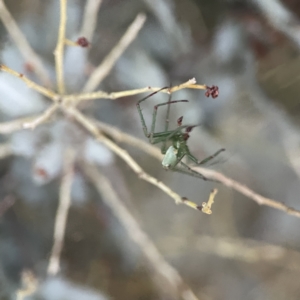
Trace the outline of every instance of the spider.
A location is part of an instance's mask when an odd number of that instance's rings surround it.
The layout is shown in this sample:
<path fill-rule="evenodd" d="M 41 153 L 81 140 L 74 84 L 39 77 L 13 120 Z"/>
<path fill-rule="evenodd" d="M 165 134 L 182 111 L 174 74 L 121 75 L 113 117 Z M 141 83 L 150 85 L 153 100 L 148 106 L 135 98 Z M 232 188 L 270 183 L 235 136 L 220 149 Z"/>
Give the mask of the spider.
<path fill-rule="evenodd" d="M 188 102 L 188 100 L 175 100 L 171 101 L 171 93 L 168 102 L 161 103 L 154 106 L 150 131 L 148 131 L 140 104 L 160 91 L 169 88 L 165 87 L 155 92 L 154 92 L 138 101 L 136 105 L 138 110 L 143 128 L 143 132 L 151 144 L 162 143 L 161 152 L 164 156 L 162 161 L 162 165 L 164 169 L 183 173 L 206 180 L 208 180 L 206 177 L 192 169 L 181 160 L 186 156 L 192 161 L 198 165 L 202 165 L 213 159 L 226 149 L 220 149 L 212 155 L 200 161 L 190 152 L 187 142 L 190 136 L 189 134 L 196 125 L 182 125 L 183 116 L 177 119 L 177 128 L 173 130 L 168 130 L 169 123 L 170 105 L 175 103 Z M 168 104 L 165 122 L 165 129 L 161 132 L 155 132 L 155 127 L 158 108 Z M 214 99 L 218 94 L 218 88 L 214 86 L 207 88 L 206 97 L 211 95 Z M 172 144 L 167 148 L 167 142 Z"/>

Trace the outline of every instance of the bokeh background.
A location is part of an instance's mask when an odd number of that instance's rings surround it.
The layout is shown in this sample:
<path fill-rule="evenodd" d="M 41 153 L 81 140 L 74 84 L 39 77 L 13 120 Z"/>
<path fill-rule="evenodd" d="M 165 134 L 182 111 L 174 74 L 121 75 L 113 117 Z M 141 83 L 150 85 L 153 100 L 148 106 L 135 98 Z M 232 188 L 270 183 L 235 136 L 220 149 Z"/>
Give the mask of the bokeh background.
<path fill-rule="evenodd" d="M 12 148 L 12 155 L 0 161 L 0 201 L 15 203 L 0 215 L 0 299 L 14 299 L 14 293 L 20 286 L 20 274 L 25 269 L 32 270 L 41 283 L 39 290 L 31 299 L 168 299 L 152 282 L 139 248 L 133 243 L 114 215 L 81 172 L 77 170 L 72 190 L 72 205 L 68 219 L 67 232 L 62 258 L 62 272 L 59 278 L 47 278 L 46 270 L 52 243 L 54 220 L 58 202 L 61 156 L 67 138 L 66 131 L 72 137 L 67 141 L 77 147 L 88 144 L 81 157 L 98 166 L 112 183 L 118 194 L 151 238 L 167 261 L 178 270 L 184 280 L 201 300 L 300 299 L 300 230 L 300 220 L 274 209 L 260 206 L 243 196 L 225 187 L 180 174 L 164 171 L 159 162 L 129 145 L 123 145 L 147 172 L 164 181 L 180 194 L 200 203 L 207 200 L 210 191 L 214 186 L 219 189 L 212 215 L 208 216 L 174 204 L 169 197 L 156 188 L 138 179 L 128 167 L 105 148 L 89 139 L 81 128 L 59 115 L 52 124 L 46 124 L 32 132 L 24 131 L 0 137 L 2 143 L 8 143 Z M 148 20 L 136 39 L 117 62 L 112 71 L 98 88 L 110 92 L 152 86 L 165 86 L 178 84 L 195 77 L 198 83 L 219 86 L 220 95 L 217 99 L 206 98 L 203 91 L 184 90 L 174 94 L 173 99 L 188 99 L 189 103 L 173 105 L 170 121 L 175 127 L 178 116 L 184 116 L 184 124 L 202 124 L 193 130 L 189 144 L 196 157 L 203 158 L 224 147 L 226 152 L 207 165 L 247 185 L 259 193 L 296 208 L 300 208 L 299 96 L 300 88 L 300 6 L 297 0 L 243 0 L 239 1 L 197 0 L 104 0 L 100 9 L 97 27 L 88 58 L 84 54 L 85 48 L 66 50 L 65 74 L 68 92 L 79 92 L 89 74 L 110 51 L 139 12 L 145 12 Z M 5 2 L 32 46 L 43 59 L 54 81 L 55 80 L 53 51 L 56 43 L 59 18 L 59 0 L 9 0 Z M 135 105 L 140 96 L 123 98 L 115 101 L 101 100 L 90 102 L 81 107 L 86 114 L 117 127 L 128 133 L 145 140 Z M 0 118 L 2 122 L 43 111 L 49 103 L 7 75 L 0 74 Z M 30 67 L 21 57 L 1 24 L 0 27 L 1 61 L 20 72 L 30 74 Z M 67 37 L 76 40 L 82 19 L 85 1 L 69 0 Z M 156 95 L 143 105 L 143 112 L 150 123 L 153 104 L 167 101 L 166 95 Z M 163 127 L 164 113 L 162 109 L 156 129 Z M 45 179 L 44 169 L 49 173 Z"/>

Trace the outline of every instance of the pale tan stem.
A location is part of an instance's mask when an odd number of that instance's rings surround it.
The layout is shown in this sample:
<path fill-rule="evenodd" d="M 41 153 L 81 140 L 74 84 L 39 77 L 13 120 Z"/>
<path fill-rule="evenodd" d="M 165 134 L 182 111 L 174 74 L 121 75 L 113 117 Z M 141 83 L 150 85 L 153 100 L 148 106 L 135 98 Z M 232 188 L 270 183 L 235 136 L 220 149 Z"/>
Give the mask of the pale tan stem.
<path fill-rule="evenodd" d="M 297 210 L 286 205 L 281 202 L 265 197 L 257 193 L 245 185 L 235 180 L 234 180 L 223 174 L 206 168 L 194 167 L 197 172 L 199 172 L 208 179 L 215 181 L 240 193 L 259 204 L 267 206 L 283 211 L 288 214 L 296 217 L 300 218 L 300 210 Z M 96 123 L 99 127 L 104 132 L 118 141 L 126 143 L 133 146 L 133 147 L 138 148 L 152 156 L 161 161 L 162 157 L 163 157 L 159 149 L 152 145 L 144 141 L 127 134 L 114 127 L 107 126 L 106 124 L 96 121 Z"/>
<path fill-rule="evenodd" d="M 23 300 L 27 298 L 28 299 L 27 297 L 33 294 L 37 290 L 38 286 L 38 281 L 32 271 L 28 270 L 23 270 L 21 276 L 22 285 L 23 287 L 22 288 L 17 290 L 16 295 L 16 300 Z"/>
<path fill-rule="evenodd" d="M 148 268 L 152 275 L 152 278 L 162 292 L 171 299 L 180 297 L 185 300 L 196 300 L 198 299 L 195 294 L 191 291 L 189 287 L 185 285 L 178 271 L 167 262 L 159 252 L 155 245 L 141 228 L 138 223 L 120 199 L 113 188 L 111 183 L 98 171 L 96 167 L 89 165 L 85 165 L 84 170 L 90 180 L 94 185 L 105 203 L 112 211 L 119 221 L 121 225 L 125 230 L 132 241 L 136 243 L 141 250 L 145 258 Z"/>
<path fill-rule="evenodd" d="M 74 159 L 75 155 L 73 150 L 67 149 L 64 156 L 64 173 L 60 189 L 59 198 L 59 203 L 56 215 L 55 221 L 54 234 L 53 238 L 54 240 L 50 258 L 47 271 L 48 275 L 56 275 L 60 270 L 60 262 L 61 252 L 63 248 L 64 241 L 68 214 L 71 203 L 71 187 L 74 174 Z"/>
<path fill-rule="evenodd" d="M 38 76 L 41 81 L 45 86 L 50 87 L 52 86 L 48 73 L 44 67 L 41 59 L 35 52 L 29 44 L 26 38 L 21 31 L 18 26 L 16 22 L 8 10 L 3 0 L 0 0 L 0 17 L 6 29 L 16 45 L 19 50 L 25 61 L 32 65 L 34 71 Z"/>
<path fill-rule="evenodd" d="M 102 3 L 102 0 L 87 0 L 84 11 L 84 15 L 81 29 L 79 35 L 80 36 L 84 37 L 90 42 L 91 42 L 96 28 L 97 23 L 97 19 L 99 10 Z"/>
<path fill-rule="evenodd" d="M 202 207 L 191 201 L 185 197 L 182 197 L 156 178 L 146 173 L 140 166 L 128 153 L 128 152 L 120 147 L 111 140 L 103 135 L 101 133 L 97 126 L 86 117 L 82 114 L 76 109 L 72 107 L 68 108 L 65 108 L 65 112 L 73 117 L 100 142 L 106 146 L 117 155 L 125 161 L 132 170 L 136 173 L 139 178 L 148 182 L 157 187 L 167 194 L 174 200 L 176 204 L 184 204 L 196 210 L 200 210 L 201 212 Z"/>
<path fill-rule="evenodd" d="M 11 146 L 9 143 L 1 143 L 0 146 L 0 159 L 3 159 L 12 155 L 13 153 Z M 1 127 L 1 123 L 0 125 Z"/>
<path fill-rule="evenodd" d="M 163 89 L 163 91 L 161 87 L 147 87 L 139 89 L 130 90 L 117 92 L 108 93 L 103 91 L 98 91 L 91 93 L 86 93 L 66 95 L 64 99 L 67 101 L 82 101 L 86 100 L 105 99 L 110 99 L 112 100 L 120 98 L 139 94 L 149 92 L 155 92 L 161 90 L 162 93 L 172 93 L 184 89 L 197 89 L 206 90 L 208 86 L 204 85 L 197 85 L 194 77 L 186 82 L 177 86 L 170 88 Z"/>
<path fill-rule="evenodd" d="M 26 129 L 34 129 L 39 125 L 46 122 L 46 121 L 50 119 L 52 115 L 56 112 L 59 106 L 59 104 L 57 103 L 55 103 L 52 105 L 40 115 L 34 119 L 28 122 L 23 123 L 23 128 Z"/>
<path fill-rule="evenodd" d="M 101 64 L 97 67 L 91 75 L 84 87 L 82 92 L 90 92 L 94 91 L 97 87 L 109 73 L 115 64 L 118 59 L 135 38 L 142 27 L 147 17 L 143 14 L 139 14 L 132 23 L 117 44 L 111 51 L 104 59 Z"/>
<path fill-rule="evenodd" d="M 33 120 L 34 120 L 40 116 L 38 115 L 33 117 L 28 117 L 11 121 L 0 123 L 0 134 L 10 134 L 16 131 L 20 130 L 24 128 L 23 126 L 26 122 L 30 122 Z"/>
<path fill-rule="evenodd" d="M 57 86 L 59 94 L 61 95 L 65 94 L 64 72 L 64 57 L 65 35 L 66 31 L 67 13 L 67 0 L 60 0 L 60 22 L 59 27 L 57 44 L 54 53 L 56 69 L 57 82 Z"/>
<path fill-rule="evenodd" d="M 4 65 L 0 64 L 0 70 L 10 74 L 20 79 L 25 82 L 26 85 L 36 91 L 48 98 L 52 99 L 54 101 L 58 101 L 60 98 L 60 96 L 51 90 L 42 86 L 37 84 L 25 76 L 21 73 L 15 71 Z"/>

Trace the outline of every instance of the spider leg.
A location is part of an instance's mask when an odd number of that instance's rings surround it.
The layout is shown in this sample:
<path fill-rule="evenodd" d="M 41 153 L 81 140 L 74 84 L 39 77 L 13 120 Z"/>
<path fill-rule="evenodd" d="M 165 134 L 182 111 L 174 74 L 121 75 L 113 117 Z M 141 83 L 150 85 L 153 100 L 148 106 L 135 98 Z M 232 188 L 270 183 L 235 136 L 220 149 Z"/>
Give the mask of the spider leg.
<path fill-rule="evenodd" d="M 199 178 L 205 181 L 209 181 L 208 180 L 205 176 L 200 173 L 199 173 L 192 169 L 186 164 L 182 162 L 180 162 L 180 163 L 182 167 L 176 166 L 173 168 L 171 169 L 177 172 L 189 175 L 194 177 Z"/>
<path fill-rule="evenodd" d="M 165 130 L 163 131 L 167 132 L 168 131 L 169 121 L 170 110 L 171 106 L 170 103 L 172 95 L 170 92 L 169 96 L 168 103 L 169 104 L 167 108 L 165 123 Z M 167 140 L 166 140 L 162 143 L 161 152 L 161 153 L 165 154 L 167 149 L 166 150 Z"/>
<path fill-rule="evenodd" d="M 150 134 L 149 136 L 151 144 L 153 140 L 153 135 L 154 135 L 156 119 L 157 115 L 157 111 L 159 107 L 164 105 L 168 105 L 176 103 L 184 102 L 188 102 L 188 100 L 173 100 L 175 101 L 170 101 L 155 105 L 153 110 L 153 114 L 151 128 Z"/>
<path fill-rule="evenodd" d="M 200 161 L 194 156 L 190 153 L 187 153 L 187 156 L 194 162 L 198 165 L 202 165 L 206 163 L 214 158 L 222 152 L 226 150 L 223 148 L 221 149 L 220 149 L 212 155 Z"/>
<path fill-rule="evenodd" d="M 136 105 L 138 110 L 141 121 L 143 127 L 143 131 L 146 137 L 148 138 L 150 137 L 150 133 L 148 133 L 148 132 L 144 117 L 142 113 L 142 110 L 140 106 L 140 103 L 146 100 L 152 96 L 156 94 L 162 90 L 166 89 L 169 87 L 164 87 L 159 90 L 155 92 L 154 92 L 138 101 Z"/>

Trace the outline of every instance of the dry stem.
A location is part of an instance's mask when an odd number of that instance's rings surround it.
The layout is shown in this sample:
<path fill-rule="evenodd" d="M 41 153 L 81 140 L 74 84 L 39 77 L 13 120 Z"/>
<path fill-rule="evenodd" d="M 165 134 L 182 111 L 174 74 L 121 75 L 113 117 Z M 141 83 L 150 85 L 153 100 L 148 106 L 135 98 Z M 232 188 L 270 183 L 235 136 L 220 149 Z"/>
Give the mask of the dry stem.
<path fill-rule="evenodd" d="M 3 143 L 1 144 L 0 145 L 0 159 L 3 159 L 7 157 L 12 155 L 13 154 L 12 149 L 9 143 Z"/>
<path fill-rule="evenodd" d="M 81 29 L 79 35 L 84 37 L 89 41 L 91 42 L 92 40 L 93 35 L 95 31 L 97 23 L 97 18 L 100 7 L 102 3 L 102 0 L 88 0 L 86 3 L 85 7 L 83 20 Z"/>
<path fill-rule="evenodd" d="M 64 165 L 64 174 L 61 185 L 59 199 L 59 203 L 56 215 L 54 230 L 54 241 L 52 250 L 51 255 L 49 261 L 47 272 L 50 275 L 55 275 L 59 272 L 60 268 L 60 259 L 61 253 L 63 246 L 67 220 L 68 214 L 69 209 L 71 204 L 71 188 L 74 170 L 74 152 L 69 149 L 65 152 Z"/>
<path fill-rule="evenodd" d="M 64 98 L 65 101 L 81 101 L 85 100 L 106 99 L 110 99 L 112 100 L 120 98 L 139 94 L 147 92 L 154 92 L 160 90 L 164 93 L 171 93 L 184 89 L 197 89 L 206 90 L 207 86 L 205 85 L 200 85 L 196 84 L 196 81 L 194 77 L 186 82 L 177 86 L 172 87 L 172 88 L 161 90 L 161 87 L 147 87 L 139 89 L 130 90 L 117 92 L 108 93 L 103 91 L 97 91 L 92 93 L 88 93 L 74 94 L 66 95 Z"/>
<path fill-rule="evenodd" d="M 10 74 L 21 79 L 21 80 L 25 82 L 25 83 L 28 87 L 33 89 L 46 97 L 56 101 L 60 98 L 58 94 L 49 89 L 37 84 L 25 76 L 21 73 L 15 71 L 4 65 L 0 64 L 0 70 Z"/>
<path fill-rule="evenodd" d="M 40 58 L 31 47 L 28 42 L 26 38 L 20 30 L 17 24 L 11 15 L 6 6 L 3 0 L 0 0 L 0 17 L 6 29 L 16 45 L 24 59 L 32 65 L 38 77 L 46 87 L 51 87 L 51 82 L 47 72 L 43 65 L 42 61 Z"/>
<path fill-rule="evenodd" d="M 38 285 L 38 282 L 36 278 L 32 272 L 28 270 L 24 270 L 21 275 L 22 283 L 23 286 L 25 286 L 21 289 L 17 290 L 16 295 L 16 299 L 18 300 L 22 300 L 33 294 L 37 289 Z"/>
<path fill-rule="evenodd" d="M 215 181 L 244 195 L 250 199 L 256 202 L 260 205 L 268 206 L 285 212 L 290 215 L 297 217 L 300 217 L 300 211 L 290 207 L 278 201 L 260 195 L 245 185 L 239 182 L 228 177 L 221 173 L 210 169 L 195 167 L 195 170 L 199 172 L 208 179 Z M 96 121 L 95 123 L 107 134 L 120 142 L 128 143 L 136 148 L 138 148 L 152 156 L 161 161 L 163 157 L 159 149 L 152 145 L 125 133 L 121 131 L 114 127 L 108 126 L 103 123 Z"/>
<path fill-rule="evenodd" d="M 90 92 L 94 91 L 97 87 L 109 73 L 114 65 L 118 59 L 135 38 L 142 27 L 147 17 L 143 14 L 139 14 L 128 28 L 123 36 L 116 45 L 111 51 L 104 59 L 100 65 L 95 69 L 86 83 L 83 89 L 83 92 Z"/>
<path fill-rule="evenodd" d="M 84 165 L 84 170 L 90 180 L 95 186 L 97 190 L 106 204 L 113 212 L 118 219 L 122 226 L 126 231 L 128 235 L 139 247 L 144 255 L 149 269 L 152 273 L 152 277 L 161 290 L 172 299 L 179 296 L 184 300 L 198 299 L 195 295 L 184 283 L 176 269 L 174 268 L 165 260 L 156 247 L 147 235 L 141 228 L 138 223 L 119 198 L 112 186 L 105 176 L 104 176 L 93 166 Z M 166 287 L 165 283 L 169 283 Z"/>
<path fill-rule="evenodd" d="M 64 76 L 64 56 L 65 34 L 66 30 L 67 14 L 67 0 L 60 0 L 60 20 L 58 36 L 57 44 L 54 52 L 56 69 L 57 81 L 57 86 L 59 94 L 62 95 L 65 93 Z"/>
<path fill-rule="evenodd" d="M 183 204 L 197 210 L 201 210 L 202 207 L 193 202 L 186 198 L 181 196 L 173 191 L 173 190 L 157 179 L 146 173 L 128 153 L 127 151 L 120 147 L 111 140 L 100 133 L 100 132 L 96 125 L 92 122 L 75 108 L 65 108 L 65 112 L 69 114 L 75 118 L 79 123 L 95 137 L 95 139 L 102 143 L 106 146 L 117 155 L 124 160 L 133 171 L 137 174 L 139 178 L 144 180 L 148 182 L 162 190 L 174 200 L 176 204 Z"/>
<path fill-rule="evenodd" d="M 40 115 L 38 116 L 34 119 L 28 122 L 23 123 L 23 128 L 26 129 L 34 129 L 39 125 L 46 122 L 56 111 L 58 109 L 59 105 L 58 103 L 55 103 L 52 105 Z"/>

